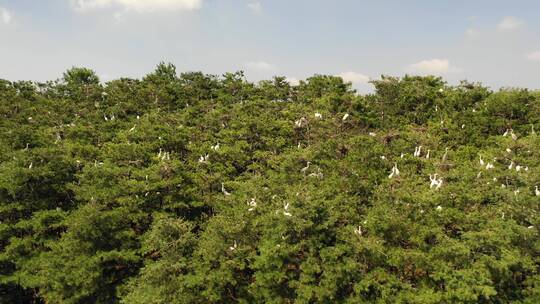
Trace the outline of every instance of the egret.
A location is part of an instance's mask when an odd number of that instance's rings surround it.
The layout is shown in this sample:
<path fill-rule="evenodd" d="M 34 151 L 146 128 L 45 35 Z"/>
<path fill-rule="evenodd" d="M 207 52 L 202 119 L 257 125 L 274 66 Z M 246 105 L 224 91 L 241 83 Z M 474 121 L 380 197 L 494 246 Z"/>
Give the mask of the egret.
<path fill-rule="evenodd" d="M 109 120 L 105 114 L 104 116 L 104 120 L 107 121 Z"/>
<path fill-rule="evenodd" d="M 443 183 L 443 179 L 441 178 L 439 178 L 437 185 L 435 189 L 437 190 L 441 187 Z"/>
<path fill-rule="evenodd" d="M 301 169 L 301 173 L 303 173 L 305 175 L 310 166 L 311 162 L 309 161 L 308 160 L 306 167 L 304 167 Z"/>
<path fill-rule="evenodd" d="M 509 166 L 508 165 L 508 170 L 512 170 L 514 167 L 514 163 L 512 160 Z"/>
<path fill-rule="evenodd" d="M 448 156 L 448 152 L 449 148 L 447 146 L 445 149 L 445 152 L 442 158 L 442 162 L 445 162 L 446 161 Z"/>
<path fill-rule="evenodd" d="M 537 185 L 535 187 L 535 196 L 540 196 L 540 191 Z"/>
<path fill-rule="evenodd" d="M 514 195 L 517 196 L 520 192 L 519 188 L 518 190 L 517 188 L 514 192 Z"/>
<path fill-rule="evenodd" d="M 237 246 L 237 243 L 235 239 L 233 246 L 229 247 L 229 250 L 232 251 L 236 250 Z"/>
<path fill-rule="evenodd" d="M 518 173 L 521 169 L 522 168 L 521 165 L 517 165 L 515 168 Z"/>
<path fill-rule="evenodd" d="M 536 133 L 534 129 L 534 125 L 531 125 L 531 133 L 532 135 L 536 135 Z"/>
<path fill-rule="evenodd" d="M 348 120 L 347 119 L 350 115 L 347 113 L 343 115 L 345 116 L 342 117 L 342 121 Z"/>
<path fill-rule="evenodd" d="M 375 137 L 376 135 L 376 133 L 372 132 L 367 133 L 369 134 L 369 136 Z"/>
<path fill-rule="evenodd" d="M 24 149 L 23 150 L 23 151 L 27 151 L 29 148 L 29 143 L 26 143 L 26 145 Z"/>
<path fill-rule="evenodd" d="M 438 211 L 442 211 L 443 207 L 442 209 L 442 205 L 441 207 L 440 205 L 436 207 L 437 212 Z"/>
<path fill-rule="evenodd" d="M 509 129 L 505 129 L 507 130 L 503 133 L 503 137 L 505 137 L 509 134 L 510 130 Z"/>
<path fill-rule="evenodd" d="M 531 226 L 526 227 L 529 229 L 533 229 L 535 227 L 531 225 Z"/>
<path fill-rule="evenodd" d="M 228 192 L 227 192 L 224 186 L 224 184 L 222 181 L 221 185 L 221 189 L 222 193 L 226 196 L 230 196 L 232 194 Z"/>
<path fill-rule="evenodd" d="M 507 148 L 506 147 L 506 152 L 509 153 L 513 152 L 512 151 L 511 149 Z"/>
<path fill-rule="evenodd" d="M 247 210 L 249 211 L 253 211 L 257 205 L 257 203 L 255 199 L 256 198 L 250 198 L 252 199 L 248 202 L 248 206 L 249 206 L 251 207 Z"/>
<path fill-rule="evenodd" d="M 287 202 L 288 203 L 284 204 L 284 209 L 283 214 L 286 216 L 291 217 L 292 215 L 292 214 L 288 212 L 289 207 L 289 203 Z"/>
<path fill-rule="evenodd" d="M 430 180 L 430 189 L 432 189 L 432 188 L 437 186 L 438 185 L 437 174 L 434 174 L 432 177 L 431 173 L 429 176 Z"/>
<path fill-rule="evenodd" d="M 136 119 L 139 120 L 140 118 L 139 114 L 138 116 L 137 114 Z"/>
<path fill-rule="evenodd" d="M 430 157 L 430 149 L 428 149 L 428 151 L 425 157 L 427 159 L 431 158 Z"/>
<path fill-rule="evenodd" d="M 28 169 L 32 169 L 33 165 L 33 163 L 32 161 L 28 167 Z"/>
<path fill-rule="evenodd" d="M 135 124 L 129 131 L 129 132 L 133 132 L 135 130 L 136 126 Z"/>
<path fill-rule="evenodd" d="M 484 160 L 483 161 L 481 154 L 479 157 L 479 162 L 481 166 L 484 166 L 485 163 Z"/>
<path fill-rule="evenodd" d="M 221 144 L 217 143 L 210 148 L 215 151 L 219 150 L 220 146 L 220 145 Z"/>
<path fill-rule="evenodd" d="M 393 178 L 395 176 L 399 176 L 400 172 L 398 168 L 397 167 L 397 163 L 395 163 L 392 169 L 391 174 L 387 177 L 389 178 Z"/>
<path fill-rule="evenodd" d="M 382 155 L 380 157 L 381 160 L 386 160 L 386 156 Z"/>
<path fill-rule="evenodd" d="M 512 128 L 511 130 L 511 137 L 513 140 L 517 140 L 518 137 L 517 136 L 514 132 Z"/>
<path fill-rule="evenodd" d="M 400 158 L 405 158 L 403 157 L 407 154 L 405 153 L 401 153 Z"/>
<path fill-rule="evenodd" d="M 464 129 L 465 128 L 465 124 L 462 124 L 461 128 Z"/>
<path fill-rule="evenodd" d="M 481 171 L 479 172 L 478 173 L 476 177 L 477 179 L 481 177 L 482 173 Z"/>
<path fill-rule="evenodd" d="M 321 113 L 317 112 L 316 112 L 314 116 L 316 117 L 314 118 L 321 119 L 323 118 Z"/>
<path fill-rule="evenodd" d="M 354 233 L 358 235 L 358 236 L 362 236 L 362 232 L 363 234 L 362 229 L 360 225 L 358 227 L 354 229 Z"/>

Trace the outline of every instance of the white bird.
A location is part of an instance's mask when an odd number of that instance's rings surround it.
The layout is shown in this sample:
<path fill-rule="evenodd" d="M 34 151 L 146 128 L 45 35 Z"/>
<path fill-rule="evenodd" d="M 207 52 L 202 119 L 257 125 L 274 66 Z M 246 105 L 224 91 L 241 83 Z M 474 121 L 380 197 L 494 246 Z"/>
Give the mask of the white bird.
<path fill-rule="evenodd" d="M 407 154 L 405 153 L 401 153 L 400 158 L 405 158 L 403 157 Z"/>
<path fill-rule="evenodd" d="M 217 143 L 210 148 L 215 151 L 219 150 L 220 146 L 220 145 L 221 144 Z"/>
<path fill-rule="evenodd" d="M 323 118 L 321 113 L 317 112 L 316 112 L 314 116 L 316 117 L 314 118 L 321 119 Z"/>
<path fill-rule="evenodd" d="M 284 209 L 283 214 L 286 216 L 291 217 L 292 215 L 292 214 L 288 212 L 289 207 L 289 203 L 287 202 L 288 203 L 284 204 Z"/>
<path fill-rule="evenodd" d="M 136 125 L 135 125 L 128 131 L 130 132 L 134 131 L 136 127 Z"/>
<path fill-rule="evenodd" d="M 415 151 L 413 155 L 416 157 L 420 157 L 421 153 L 422 146 L 421 145 L 417 147 L 415 147 Z"/>
<path fill-rule="evenodd" d="M 138 116 L 137 114 L 136 119 L 139 120 L 140 118 L 139 114 Z"/>
<path fill-rule="evenodd" d="M 368 132 L 369 136 L 375 137 L 376 135 L 376 133 L 374 132 L 369 132 L 369 134 Z"/>
<path fill-rule="evenodd" d="M 443 179 L 441 178 L 439 178 L 437 185 L 435 189 L 437 190 L 441 187 L 443 183 Z"/>
<path fill-rule="evenodd" d="M 354 229 L 354 233 L 358 235 L 358 236 L 362 236 L 362 232 L 363 234 L 362 229 L 360 225 L 358 227 Z"/>
<path fill-rule="evenodd" d="M 399 176 L 400 172 L 398 168 L 397 167 L 397 163 L 395 163 L 392 169 L 391 174 L 387 177 L 389 178 L 393 178 L 395 176 Z"/>
<path fill-rule="evenodd" d="M 251 198 L 251 199 L 247 204 L 251 207 L 247 210 L 249 211 L 253 211 L 257 205 L 257 203 L 255 199 L 256 198 Z"/>
<path fill-rule="evenodd" d="M 506 148 L 506 152 L 509 153 L 513 152 L 512 151 L 510 148 Z"/>
<path fill-rule="evenodd" d="M 520 192 L 519 188 L 518 190 L 517 188 L 514 192 L 514 195 L 517 196 Z"/>
<path fill-rule="evenodd" d="M 522 168 L 521 165 L 517 165 L 515 168 L 518 173 L 521 169 Z"/>
<path fill-rule="evenodd" d="M 430 157 L 430 149 L 428 149 L 428 151 L 425 157 L 427 159 L 431 158 Z"/>
<path fill-rule="evenodd" d="M 342 117 L 342 121 L 348 120 L 347 119 L 350 115 L 347 113 L 343 115 L 345 116 Z"/>
<path fill-rule="evenodd" d="M 462 124 L 461 128 L 464 129 L 465 128 L 465 124 Z"/>
<path fill-rule="evenodd" d="M 28 167 L 28 169 L 32 169 L 33 165 L 33 163 L 32 161 Z"/>
<path fill-rule="evenodd" d="M 431 173 L 429 176 L 430 180 L 430 189 L 432 189 L 432 188 L 437 186 L 438 182 L 437 178 L 437 174 L 434 174 L 432 177 Z"/>
<path fill-rule="evenodd" d="M 447 146 L 445 149 L 445 152 L 442 158 L 442 162 L 445 162 L 446 161 L 448 156 L 448 152 L 449 148 Z"/>
<path fill-rule="evenodd" d="M 483 161 L 481 154 L 479 157 L 479 162 L 481 166 L 484 166 L 485 163 L 484 160 Z"/>
<path fill-rule="evenodd" d="M 436 207 L 437 212 L 438 211 L 442 211 L 443 207 L 442 209 L 442 205 L 441 207 L 440 205 Z"/>
<path fill-rule="evenodd" d="M 517 136 L 514 132 L 512 128 L 511 130 L 511 136 L 513 140 L 517 140 L 518 137 Z"/>
<path fill-rule="evenodd" d="M 536 133 L 534 129 L 534 125 L 531 125 L 531 133 L 532 135 L 536 135 Z"/>
<path fill-rule="evenodd" d="M 222 181 L 221 186 L 221 190 L 224 195 L 229 196 L 232 194 L 228 192 L 227 192 L 224 186 L 224 184 Z"/>
<path fill-rule="evenodd" d="M 505 129 L 507 130 L 503 133 L 503 137 L 505 137 L 509 134 L 510 130 L 509 129 Z"/>
<path fill-rule="evenodd" d="M 199 157 L 199 161 L 197 162 L 201 163 L 204 163 L 208 161 L 209 155 L 207 154 L 203 156 L 202 155 Z"/>
<path fill-rule="evenodd" d="M 535 196 L 540 196 L 540 191 L 537 185 L 535 187 Z"/>
<path fill-rule="evenodd" d="M 310 166 L 311 162 L 309 161 L 308 160 L 306 167 L 304 167 L 300 170 L 302 174 L 303 173 L 305 175 Z"/>
<path fill-rule="evenodd" d="M 514 163 L 512 160 L 509 166 L 508 165 L 508 170 L 512 170 L 514 167 Z"/>
<path fill-rule="evenodd" d="M 109 120 L 105 114 L 104 116 L 104 120 L 107 121 Z"/>
<path fill-rule="evenodd" d="M 381 160 L 386 160 L 386 156 L 382 155 L 380 157 Z"/>
<path fill-rule="evenodd" d="M 233 246 L 229 247 L 229 250 L 232 251 L 236 250 L 237 246 L 237 243 L 235 239 Z"/>

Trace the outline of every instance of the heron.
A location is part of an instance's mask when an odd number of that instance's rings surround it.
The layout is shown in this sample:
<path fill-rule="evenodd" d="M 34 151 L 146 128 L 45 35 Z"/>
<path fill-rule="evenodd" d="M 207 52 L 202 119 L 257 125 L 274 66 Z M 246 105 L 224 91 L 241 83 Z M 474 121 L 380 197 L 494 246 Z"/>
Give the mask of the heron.
<path fill-rule="evenodd" d="M 479 157 L 479 162 L 481 166 L 484 166 L 485 163 L 484 160 L 483 161 L 481 154 Z"/>
<path fill-rule="evenodd" d="M 445 149 L 445 152 L 442 158 L 443 163 L 444 162 L 446 161 L 448 156 L 448 152 L 449 148 L 447 146 Z"/>
<path fill-rule="evenodd" d="M 358 236 L 362 236 L 363 232 L 361 226 L 359 225 L 358 227 L 354 229 L 354 233 L 358 235 Z"/>
<path fill-rule="evenodd" d="M 531 135 L 536 135 L 536 133 L 534 129 L 534 125 L 531 125 Z"/>
<path fill-rule="evenodd" d="M 494 165 L 490 162 L 489 161 L 486 165 L 486 170 L 489 170 L 494 168 Z"/>
<path fill-rule="evenodd" d="M 316 112 L 314 116 L 316 117 L 314 118 L 320 119 L 324 118 L 323 117 L 321 113 L 317 112 Z"/>
<path fill-rule="evenodd" d="M 232 194 L 228 192 L 227 192 L 224 186 L 224 184 L 222 181 L 221 185 L 221 189 L 222 193 L 226 196 L 230 196 Z"/>
<path fill-rule="evenodd" d="M 503 133 L 503 137 L 505 137 L 509 134 L 510 130 L 509 129 L 505 129 L 507 130 Z"/>
<path fill-rule="evenodd" d="M 537 185 L 535 187 L 535 196 L 540 196 L 540 191 Z"/>
<path fill-rule="evenodd" d="M 511 153 L 513 151 L 509 148 L 505 148 L 507 149 L 505 150 L 507 153 Z"/>
<path fill-rule="evenodd" d="M 517 140 L 518 138 L 516 134 L 514 132 L 512 128 L 511 130 L 511 137 L 513 140 Z"/>
<path fill-rule="evenodd" d="M 217 143 L 210 148 L 215 151 L 219 150 L 220 146 L 220 145 L 221 144 Z"/>
<path fill-rule="evenodd" d="M 236 250 L 237 246 L 237 243 L 235 239 L 233 246 L 229 247 L 229 250 L 232 251 Z"/>
<path fill-rule="evenodd" d="M 288 212 L 289 207 L 289 203 L 287 202 L 288 203 L 284 204 L 284 208 L 282 209 L 284 209 L 283 214 L 286 216 L 291 217 L 292 215 L 292 214 Z"/>
<path fill-rule="evenodd" d="M 129 132 L 133 132 L 135 130 L 136 126 L 135 124 L 129 131 Z"/>
<path fill-rule="evenodd" d="M 375 137 L 376 135 L 376 133 L 374 132 L 369 132 L 369 134 L 368 132 L 369 136 Z"/>
<path fill-rule="evenodd" d="M 311 162 L 309 161 L 308 161 L 306 166 L 304 167 L 300 170 L 302 174 L 303 173 L 305 175 L 310 166 Z"/>
<path fill-rule="evenodd" d="M 514 167 L 514 163 L 512 160 L 509 166 L 508 165 L 508 170 L 512 170 Z"/>
<path fill-rule="evenodd" d="M 442 209 L 442 206 L 438 205 L 436 208 L 437 211 L 442 211 L 443 207 Z"/>
<path fill-rule="evenodd" d="M 347 113 L 346 112 L 342 118 L 342 121 L 348 120 L 347 119 L 350 115 Z"/>
<path fill-rule="evenodd" d="M 257 205 L 256 199 L 255 198 L 251 198 L 251 199 L 247 204 L 251 207 L 247 210 L 249 211 L 253 211 Z"/>
<path fill-rule="evenodd" d="M 33 165 L 33 162 L 31 162 L 28 167 L 28 169 L 32 169 Z"/>
<path fill-rule="evenodd" d="M 399 176 L 400 172 L 398 168 L 397 167 L 397 163 L 394 163 L 394 165 L 392 169 L 391 174 L 387 177 L 389 178 L 393 178 L 395 176 Z"/>
<path fill-rule="evenodd" d="M 427 159 L 431 158 L 430 157 L 430 151 L 432 150 L 428 149 L 428 151 L 425 157 Z"/>

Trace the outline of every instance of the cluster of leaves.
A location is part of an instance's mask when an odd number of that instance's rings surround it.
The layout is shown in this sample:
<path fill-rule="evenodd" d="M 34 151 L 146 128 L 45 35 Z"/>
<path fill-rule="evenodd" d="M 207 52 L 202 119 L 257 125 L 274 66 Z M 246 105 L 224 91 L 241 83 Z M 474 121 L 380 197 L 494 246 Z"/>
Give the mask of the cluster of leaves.
<path fill-rule="evenodd" d="M 360 96 L 339 77 L 316 75 L 292 87 L 282 76 L 255 84 L 246 81 L 241 72 L 215 76 L 198 73 L 177 74 L 174 65 L 160 64 L 155 71 L 140 80 L 123 78 L 102 84 L 92 70 L 73 67 L 58 81 L 43 83 L 0 81 L 0 303 L 540 303 L 540 196 L 535 193 L 535 186 L 540 186 L 540 137 L 532 130 L 540 128 L 540 94 L 521 89 L 507 89 L 495 92 L 472 82 L 450 87 L 439 77 L 385 77 L 374 82 L 376 93 Z M 430 176 L 437 174 L 442 186 L 430 188 Z M 400 172 L 389 177 L 395 166 Z M 421 145 L 419 157 L 412 154 Z"/>

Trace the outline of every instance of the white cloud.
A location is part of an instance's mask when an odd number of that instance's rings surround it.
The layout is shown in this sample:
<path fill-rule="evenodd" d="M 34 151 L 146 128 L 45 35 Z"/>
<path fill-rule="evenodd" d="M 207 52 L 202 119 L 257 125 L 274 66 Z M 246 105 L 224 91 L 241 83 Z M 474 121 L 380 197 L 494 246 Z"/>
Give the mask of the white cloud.
<path fill-rule="evenodd" d="M 346 72 L 339 74 L 335 76 L 341 77 L 345 82 L 350 82 L 354 84 L 367 84 L 370 79 L 369 77 L 363 74 L 358 73 L 350 71 Z"/>
<path fill-rule="evenodd" d="M 516 17 L 512 16 L 505 16 L 499 23 L 497 27 L 500 31 L 509 31 L 514 30 L 522 26 L 524 23 L 522 20 Z"/>
<path fill-rule="evenodd" d="M 11 13 L 6 8 L 0 7 L 0 23 L 6 24 L 10 24 L 12 19 Z"/>
<path fill-rule="evenodd" d="M 261 2 L 257 1 L 250 1 L 247 5 L 249 9 L 253 12 L 257 14 L 260 14 L 262 11 L 262 7 Z"/>
<path fill-rule="evenodd" d="M 476 38 L 480 36 L 480 31 L 476 29 L 472 28 L 467 28 L 465 32 L 466 37 L 472 39 Z"/>
<path fill-rule="evenodd" d="M 91 10 L 113 7 L 118 7 L 123 8 L 126 10 L 132 10 L 141 13 L 159 11 L 182 10 L 194 10 L 199 9 L 202 5 L 203 0 L 71 0 L 73 7 L 77 10 L 83 12 Z"/>
<path fill-rule="evenodd" d="M 534 51 L 536 52 L 532 52 L 526 55 L 526 57 L 528 60 L 535 61 L 540 61 L 540 51 Z"/>
<path fill-rule="evenodd" d="M 251 70 L 263 71 L 264 72 L 274 71 L 278 68 L 277 67 L 267 62 L 263 61 L 250 61 L 252 62 L 248 62 L 244 63 L 244 67 Z"/>
<path fill-rule="evenodd" d="M 459 72 L 461 70 L 451 65 L 448 59 L 438 59 L 434 58 L 436 59 L 423 60 L 408 66 L 408 71 L 416 73 L 425 74 L 433 74 L 437 75 L 449 73 Z"/>

